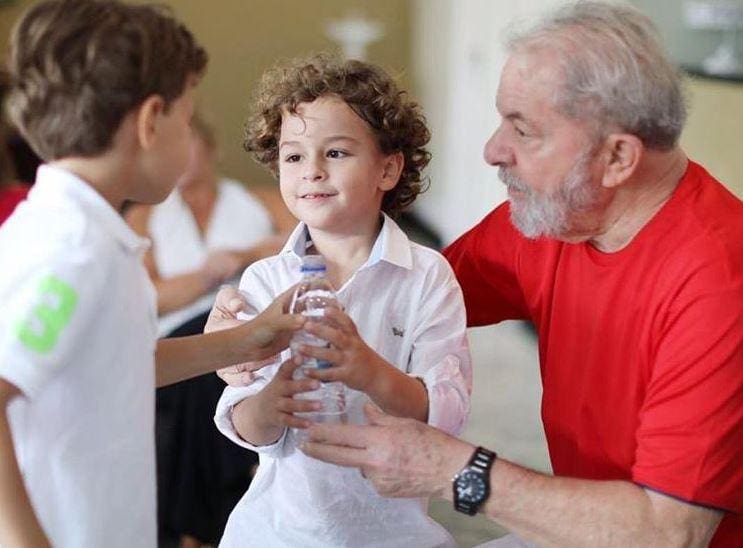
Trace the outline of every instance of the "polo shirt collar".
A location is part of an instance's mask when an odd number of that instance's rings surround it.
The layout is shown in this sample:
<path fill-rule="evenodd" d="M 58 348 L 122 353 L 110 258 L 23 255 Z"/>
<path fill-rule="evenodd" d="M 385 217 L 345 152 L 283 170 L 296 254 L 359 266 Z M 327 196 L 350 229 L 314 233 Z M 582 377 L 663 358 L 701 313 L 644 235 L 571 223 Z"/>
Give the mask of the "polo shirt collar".
<path fill-rule="evenodd" d="M 129 226 L 118 212 L 93 188 L 81 178 L 67 170 L 54 166 L 46 164 L 40 166 L 37 172 L 36 182 L 31 190 L 30 199 L 38 200 L 51 205 L 70 205 L 94 219 L 97 226 L 104 230 L 123 246 L 127 252 L 134 254 L 142 254 L 149 246 L 149 241 L 138 236 Z"/>
<path fill-rule="evenodd" d="M 375 241 L 369 257 L 360 269 L 372 267 L 381 260 L 408 270 L 412 269 L 412 256 L 409 239 L 399 226 L 390 218 L 382 212 L 383 221 L 381 230 Z M 291 253 L 301 259 L 312 244 L 307 225 L 301 221 L 291 234 L 282 250 L 282 253 Z"/>

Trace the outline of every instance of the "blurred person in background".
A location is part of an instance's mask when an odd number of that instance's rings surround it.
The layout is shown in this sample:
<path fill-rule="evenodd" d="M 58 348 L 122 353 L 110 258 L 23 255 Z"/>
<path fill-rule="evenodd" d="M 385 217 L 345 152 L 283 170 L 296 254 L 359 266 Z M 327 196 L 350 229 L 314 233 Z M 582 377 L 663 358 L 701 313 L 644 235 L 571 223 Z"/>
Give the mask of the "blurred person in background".
<path fill-rule="evenodd" d="M 263 205 L 238 182 L 220 177 L 215 168 L 217 148 L 212 130 L 199 115 L 194 117 L 191 160 L 177 187 L 165 202 L 156 206 L 133 205 L 126 213 L 127 220 L 136 232 L 151 239 L 152 246 L 143 259 L 156 289 L 159 319 L 159 336 L 178 337 L 201 333 L 219 285 L 232 279 L 252 262 L 279 252 L 283 238 L 275 235 L 271 217 Z M 213 410 L 224 386 L 217 376 L 208 374 L 157 391 L 157 409 L 158 518 L 161 542 L 169 542 L 177 538 L 183 548 L 216 543 L 221 535 L 229 513 L 249 485 L 252 469 L 257 462 L 255 454 L 242 450 L 217 433 L 212 420 Z"/>
<path fill-rule="evenodd" d="M 36 171 L 41 161 L 31 148 L 15 129 L 9 128 L 3 118 L 0 122 L 0 226 L 12 214 L 18 204 L 25 199 L 35 178 Z M 3 101 L 7 86 L 7 78 L 4 73 L 0 73 L 0 104 Z"/>

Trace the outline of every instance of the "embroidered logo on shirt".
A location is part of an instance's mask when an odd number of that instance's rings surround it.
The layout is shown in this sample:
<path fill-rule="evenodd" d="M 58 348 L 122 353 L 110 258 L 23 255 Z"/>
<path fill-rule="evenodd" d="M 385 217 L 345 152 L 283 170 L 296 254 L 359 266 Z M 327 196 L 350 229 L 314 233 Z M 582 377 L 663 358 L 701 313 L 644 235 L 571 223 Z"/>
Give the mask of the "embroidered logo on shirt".
<path fill-rule="evenodd" d="M 404 330 L 393 326 L 392 329 L 393 336 L 402 337 L 400 338 L 404 337 Z"/>
<path fill-rule="evenodd" d="M 28 318 L 16 327 L 16 334 L 23 345 L 30 349 L 43 354 L 50 352 L 56 344 L 61 330 L 68 324 L 77 303 L 78 297 L 76 292 L 66 283 L 53 276 L 49 276 L 41 280 L 37 289 L 39 303 L 32 309 Z"/>

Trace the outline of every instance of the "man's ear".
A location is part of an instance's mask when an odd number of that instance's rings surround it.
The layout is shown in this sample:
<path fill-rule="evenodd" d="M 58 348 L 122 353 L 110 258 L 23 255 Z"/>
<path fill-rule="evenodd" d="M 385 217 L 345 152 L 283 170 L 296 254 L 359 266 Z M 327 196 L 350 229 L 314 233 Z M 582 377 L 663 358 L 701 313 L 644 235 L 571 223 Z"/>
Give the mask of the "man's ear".
<path fill-rule="evenodd" d="M 385 157 L 384 161 L 382 177 L 379 187 L 381 191 L 388 191 L 394 188 L 398 183 L 404 164 L 404 156 L 402 152 L 397 152 Z"/>
<path fill-rule="evenodd" d="M 152 147 L 155 141 L 157 133 L 157 126 L 160 116 L 164 113 L 165 107 L 165 101 L 160 95 L 151 95 L 144 100 L 137 109 L 135 122 L 136 126 L 138 140 L 141 147 L 146 150 Z"/>
<path fill-rule="evenodd" d="M 644 152 L 644 146 L 641 140 L 634 135 L 622 133 L 610 134 L 606 139 L 604 146 L 604 156 L 606 160 L 604 168 L 604 172 L 602 180 L 602 186 L 608 189 L 617 188 L 630 178 L 635 172 Z"/>

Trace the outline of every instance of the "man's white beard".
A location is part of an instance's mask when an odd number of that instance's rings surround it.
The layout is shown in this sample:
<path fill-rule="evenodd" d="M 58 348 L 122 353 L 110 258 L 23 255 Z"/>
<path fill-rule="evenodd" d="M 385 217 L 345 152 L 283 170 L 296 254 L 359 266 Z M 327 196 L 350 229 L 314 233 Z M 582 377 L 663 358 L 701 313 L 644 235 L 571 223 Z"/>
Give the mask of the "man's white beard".
<path fill-rule="evenodd" d="M 510 199 L 511 220 L 515 227 L 525 236 L 533 239 L 543 236 L 556 238 L 570 233 L 575 217 L 592 208 L 599 200 L 599 189 L 594 187 L 590 171 L 590 164 L 593 157 L 593 150 L 589 149 L 580 154 L 574 165 L 555 191 L 549 194 L 538 192 L 532 189 L 502 166 L 499 169 L 499 177 L 506 186 L 523 194 L 516 199 Z"/>

